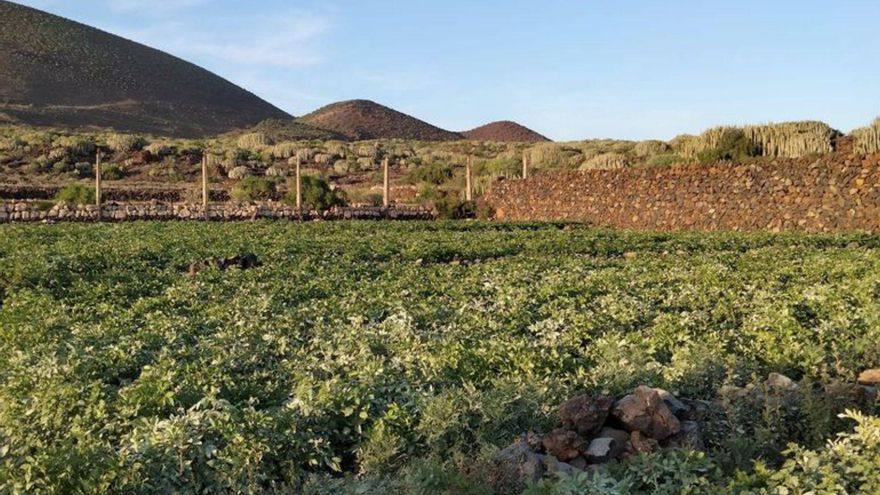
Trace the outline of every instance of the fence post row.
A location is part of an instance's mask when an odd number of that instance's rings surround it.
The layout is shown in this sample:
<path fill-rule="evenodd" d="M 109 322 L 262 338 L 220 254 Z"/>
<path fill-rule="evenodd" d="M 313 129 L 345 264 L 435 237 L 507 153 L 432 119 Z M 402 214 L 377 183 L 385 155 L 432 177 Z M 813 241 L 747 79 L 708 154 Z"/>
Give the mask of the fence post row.
<path fill-rule="evenodd" d="M 208 154 L 204 152 L 202 160 L 202 202 L 204 218 L 205 220 L 209 220 L 208 204 L 209 202 L 208 177 Z"/>
<path fill-rule="evenodd" d="M 102 154 L 99 147 L 96 152 L 95 177 L 95 202 L 97 209 L 97 219 L 100 220 L 102 215 L 101 216 L 102 193 L 101 189 L 102 185 L 101 176 L 101 170 L 102 166 L 101 164 Z"/>
<path fill-rule="evenodd" d="M 389 159 L 385 157 L 382 163 L 384 176 L 383 183 L 383 207 L 389 207 L 390 201 L 389 164 Z"/>
<path fill-rule="evenodd" d="M 295 162 L 295 177 L 296 199 L 296 208 L 298 211 L 302 211 L 302 193 L 301 170 L 301 165 L 302 159 L 299 152 L 297 152 Z"/>
<path fill-rule="evenodd" d="M 466 186 L 465 195 L 465 199 L 469 202 L 473 200 L 473 191 L 472 168 L 472 156 L 468 155 L 466 164 L 465 177 Z"/>

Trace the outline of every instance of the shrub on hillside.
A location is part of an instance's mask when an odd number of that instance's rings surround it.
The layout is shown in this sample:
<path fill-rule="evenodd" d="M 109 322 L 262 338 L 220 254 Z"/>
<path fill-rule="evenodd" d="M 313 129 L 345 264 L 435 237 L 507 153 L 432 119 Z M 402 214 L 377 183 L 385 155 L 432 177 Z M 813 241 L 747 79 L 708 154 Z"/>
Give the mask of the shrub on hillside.
<path fill-rule="evenodd" d="M 321 177 L 312 175 L 305 175 L 301 177 L 302 199 L 304 207 L 310 207 L 319 210 L 325 210 L 335 206 L 343 206 L 347 203 L 341 191 L 332 189 L 327 181 Z M 293 206 L 296 204 L 296 195 L 295 184 L 291 183 L 289 187 L 289 191 L 282 200 L 286 204 Z"/>
<path fill-rule="evenodd" d="M 730 129 L 721 136 L 716 146 L 697 153 L 697 159 L 703 163 L 711 163 L 721 161 L 740 161 L 757 155 L 757 150 L 755 146 L 742 130 L 736 129 Z"/>
<path fill-rule="evenodd" d="M 453 169 L 451 165 L 443 163 L 432 163 L 419 166 L 407 175 L 407 182 L 412 184 L 427 183 L 435 185 L 443 184 L 453 176 Z"/>
<path fill-rule="evenodd" d="M 152 155 L 156 157 L 163 158 L 167 156 L 174 155 L 177 151 L 176 147 L 163 143 L 152 143 L 144 148 L 147 151 Z"/>
<path fill-rule="evenodd" d="M 459 219 L 474 218 L 476 215 L 476 203 L 473 201 L 466 201 L 452 195 L 448 194 L 434 201 L 434 206 L 437 212 L 438 218 L 443 219 Z"/>
<path fill-rule="evenodd" d="M 230 192 L 230 196 L 234 201 L 243 202 L 265 200 L 270 199 L 277 190 L 275 181 L 263 177 L 249 176 L 241 180 Z"/>
<path fill-rule="evenodd" d="M 119 165 L 115 164 L 109 164 L 107 165 L 102 165 L 101 170 L 101 175 L 102 179 L 113 181 L 123 179 L 125 176 L 125 172 Z"/>
<path fill-rule="evenodd" d="M 647 140 L 637 143 L 633 148 L 633 153 L 638 157 L 645 158 L 670 152 L 670 146 L 665 142 L 657 140 Z"/>
<path fill-rule="evenodd" d="M 659 154 L 651 157 L 645 164 L 649 167 L 665 167 L 683 163 L 687 161 L 675 153 L 665 153 L 663 154 Z"/>
<path fill-rule="evenodd" d="M 112 134 L 106 137 L 106 142 L 109 148 L 114 151 L 117 152 L 125 153 L 142 149 L 147 143 L 145 139 L 139 136 L 130 134 Z"/>
<path fill-rule="evenodd" d="M 92 204 L 95 200 L 95 192 L 94 188 L 88 187 L 82 184 L 75 183 L 67 186 L 58 191 L 54 198 L 56 203 L 87 204 Z"/>
<path fill-rule="evenodd" d="M 580 170 L 605 169 L 616 169 L 623 168 L 629 165 L 629 161 L 625 155 L 614 152 L 609 153 L 605 153 L 594 157 L 588 160 L 579 167 Z"/>
<path fill-rule="evenodd" d="M 253 151 L 263 147 L 271 145 L 272 143 L 270 139 L 266 134 L 258 132 L 252 133 L 244 134 L 237 139 L 238 147 L 246 150 Z"/>

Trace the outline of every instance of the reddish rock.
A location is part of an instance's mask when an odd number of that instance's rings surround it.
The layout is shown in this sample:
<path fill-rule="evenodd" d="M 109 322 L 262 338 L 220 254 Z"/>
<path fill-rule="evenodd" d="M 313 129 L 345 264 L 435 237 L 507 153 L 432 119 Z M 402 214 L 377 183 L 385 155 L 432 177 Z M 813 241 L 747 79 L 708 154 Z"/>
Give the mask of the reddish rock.
<path fill-rule="evenodd" d="M 875 167 L 877 156 L 854 160 L 833 152 L 819 161 L 811 158 L 779 159 L 759 166 L 722 164 L 680 165 L 647 169 L 635 167 L 612 170 L 555 171 L 533 176 L 525 180 L 495 181 L 484 198 L 496 211 L 496 218 L 507 220 L 552 220 L 583 221 L 599 226 L 661 230 L 784 230 L 813 232 L 866 230 L 880 232 L 880 197 L 872 185 L 880 183 L 880 167 Z"/>
<path fill-rule="evenodd" d="M 869 369 L 861 372 L 858 378 L 858 383 L 862 385 L 876 385 L 880 384 L 880 368 L 875 369 Z"/>
<path fill-rule="evenodd" d="M 630 435 L 630 439 L 627 451 L 633 454 L 648 454 L 657 451 L 659 448 L 659 442 L 655 439 L 646 436 L 638 431 L 633 431 Z"/>
<path fill-rule="evenodd" d="M 592 397 L 588 395 L 581 395 L 566 401 L 560 405 L 559 414 L 560 420 L 565 427 L 575 430 L 581 435 L 588 436 L 596 432 L 601 429 L 607 419 L 613 403 L 611 398 L 604 396 Z"/>
<path fill-rule="evenodd" d="M 150 163 L 153 161 L 153 156 L 149 151 L 143 150 L 133 152 L 130 156 L 131 164 L 134 165 L 142 165 Z"/>
<path fill-rule="evenodd" d="M 493 467 L 490 477 L 490 482 L 497 487 L 521 489 L 529 484 L 538 482 L 543 476 L 547 469 L 539 454 L 532 452 L 527 445 L 521 442 L 517 442 L 498 453 L 493 460 Z"/>
<path fill-rule="evenodd" d="M 661 440 L 680 432 L 680 422 L 661 398 L 657 391 L 644 385 L 635 389 L 634 393 L 626 396 L 615 403 L 611 415 L 629 431 L 639 431 L 656 440 Z"/>
<path fill-rule="evenodd" d="M 557 460 L 568 461 L 577 458 L 587 447 L 586 441 L 575 432 L 560 428 L 552 431 L 545 436 L 543 440 L 543 445 L 547 454 L 554 456 Z"/>

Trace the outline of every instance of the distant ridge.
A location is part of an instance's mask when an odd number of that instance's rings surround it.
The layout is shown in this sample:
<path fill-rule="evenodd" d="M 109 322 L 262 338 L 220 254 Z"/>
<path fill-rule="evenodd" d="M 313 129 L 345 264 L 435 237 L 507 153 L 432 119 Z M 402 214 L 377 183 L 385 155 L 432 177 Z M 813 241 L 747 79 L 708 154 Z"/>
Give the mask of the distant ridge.
<path fill-rule="evenodd" d="M 171 55 L 67 19 L 6 1 L 0 0 L 0 112 L 14 121 L 32 125 L 67 127 L 107 127 L 119 130 L 185 137 L 203 137 L 253 125 L 270 118 L 287 119 L 291 116 L 260 98 L 208 71 Z"/>
<path fill-rule="evenodd" d="M 515 122 L 509 121 L 497 121 L 460 133 L 470 140 L 481 141 L 512 142 L 548 142 L 552 140 Z"/>
<path fill-rule="evenodd" d="M 340 134 L 351 140 L 394 139 L 402 139 L 426 141 L 450 141 L 463 139 L 463 135 L 436 127 L 416 118 L 368 100 L 351 100 L 330 104 L 302 117 L 298 121 L 311 126 Z"/>

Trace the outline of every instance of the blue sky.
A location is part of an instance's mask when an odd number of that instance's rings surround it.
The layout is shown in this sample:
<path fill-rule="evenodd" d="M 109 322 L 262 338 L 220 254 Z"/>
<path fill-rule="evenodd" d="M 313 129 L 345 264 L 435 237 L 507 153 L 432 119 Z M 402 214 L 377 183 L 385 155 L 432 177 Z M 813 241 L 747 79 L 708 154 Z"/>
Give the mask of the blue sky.
<path fill-rule="evenodd" d="M 684 132 L 694 133 L 715 125 L 810 119 L 822 120 L 846 132 L 880 115 L 880 30 L 880 2 L 875 0 L 684 1 L 610 1 L 340 0 L 307 1 L 181 0 L 28 0 L 23 2 L 175 54 L 213 71 L 298 116 L 335 100 L 369 98 L 451 130 L 464 130 L 492 120 L 513 119 L 558 140 L 596 138 L 667 139 Z"/>

